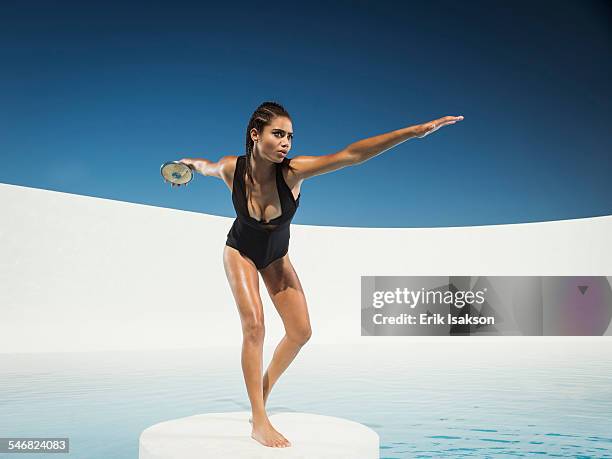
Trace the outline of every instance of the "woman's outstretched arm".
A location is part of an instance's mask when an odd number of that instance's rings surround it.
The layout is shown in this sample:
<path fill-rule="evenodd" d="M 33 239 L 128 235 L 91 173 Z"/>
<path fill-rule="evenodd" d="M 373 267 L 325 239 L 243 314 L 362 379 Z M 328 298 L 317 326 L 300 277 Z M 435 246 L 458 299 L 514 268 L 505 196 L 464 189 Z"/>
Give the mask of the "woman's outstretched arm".
<path fill-rule="evenodd" d="M 334 171 L 350 165 L 360 164 L 413 137 L 422 138 L 428 135 L 444 126 L 463 120 L 463 116 L 447 116 L 421 124 L 410 126 L 355 142 L 336 153 L 320 156 L 297 156 L 291 159 L 291 163 L 300 179 L 304 179 Z"/>
<path fill-rule="evenodd" d="M 210 176 L 220 178 L 222 178 L 224 168 L 233 160 L 235 163 L 236 156 L 222 156 L 217 162 L 203 158 L 181 158 L 179 161 L 191 167 L 194 171 L 206 176 Z"/>
<path fill-rule="evenodd" d="M 400 129 L 358 141 L 347 146 L 346 149 L 352 154 L 355 159 L 355 164 L 361 163 L 413 137 L 422 138 L 446 125 L 452 124 L 463 119 L 463 116 L 446 116 L 429 122 Z"/>

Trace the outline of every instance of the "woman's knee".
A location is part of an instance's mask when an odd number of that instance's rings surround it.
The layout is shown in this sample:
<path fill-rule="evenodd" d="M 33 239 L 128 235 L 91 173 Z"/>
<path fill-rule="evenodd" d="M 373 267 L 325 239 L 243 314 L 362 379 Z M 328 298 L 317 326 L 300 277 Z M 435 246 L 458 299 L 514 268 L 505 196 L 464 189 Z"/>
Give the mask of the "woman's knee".
<path fill-rule="evenodd" d="M 265 327 L 263 319 L 251 318 L 243 321 L 242 329 L 243 331 L 243 339 L 247 341 L 259 344 L 259 343 L 263 342 L 265 334 Z"/>
<path fill-rule="evenodd" d="M 310 325 L 307 325 L 293 330 L 290 334 L 288 331 L 287 335 L 292 341 L 301 346 L 307 343 L 310 339 L 312 335 L 312 331 Z"/>

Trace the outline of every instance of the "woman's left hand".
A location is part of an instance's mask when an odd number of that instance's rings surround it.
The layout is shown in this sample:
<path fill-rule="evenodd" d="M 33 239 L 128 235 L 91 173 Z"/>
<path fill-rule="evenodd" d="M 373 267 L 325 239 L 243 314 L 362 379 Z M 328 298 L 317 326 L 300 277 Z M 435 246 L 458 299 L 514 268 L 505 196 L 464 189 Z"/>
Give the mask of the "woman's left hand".
<path fill-rule="evenodd" d="M 417 126 L 417 138 L 422 138 L 426 136 L 444 126 L 455 123 L 459 121 L 463 120 L 464 116 L 446 116 L 441 118 L 440 118 Z"/>

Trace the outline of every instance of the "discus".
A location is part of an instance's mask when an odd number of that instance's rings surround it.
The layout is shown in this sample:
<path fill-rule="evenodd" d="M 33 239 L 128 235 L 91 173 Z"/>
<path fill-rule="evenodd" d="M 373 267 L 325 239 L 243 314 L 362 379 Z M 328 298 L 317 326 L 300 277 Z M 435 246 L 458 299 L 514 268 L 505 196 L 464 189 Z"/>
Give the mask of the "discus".
<path fill-rule="evenodd" d="M 177 185 L 185 185 L 192 180 L 194 175 L 192 167 L 186 164 L 179 161 L 170 161 L 163 164 L 160 169 L 162 177 L 166 180 Z"/>

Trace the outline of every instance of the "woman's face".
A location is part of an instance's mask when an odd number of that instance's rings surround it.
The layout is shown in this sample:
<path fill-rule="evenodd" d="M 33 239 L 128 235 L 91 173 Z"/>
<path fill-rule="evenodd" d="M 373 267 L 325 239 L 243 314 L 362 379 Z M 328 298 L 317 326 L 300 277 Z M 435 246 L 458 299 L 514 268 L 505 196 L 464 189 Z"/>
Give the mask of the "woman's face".
<path fill-rule="evenodd" d="M 293 132 L 291 120 L 286 117 L 277 117 L 272 120 L 270 124 L 264 127 L 262 134 L 258 136 L 257 132 L 254 128 L 251 132 L 252 139 L 257 141 L 257 149 L 260 155 L 270 161 L 280 163 L 287 155 L 291 147 L 293 136 Z"/>

